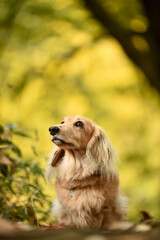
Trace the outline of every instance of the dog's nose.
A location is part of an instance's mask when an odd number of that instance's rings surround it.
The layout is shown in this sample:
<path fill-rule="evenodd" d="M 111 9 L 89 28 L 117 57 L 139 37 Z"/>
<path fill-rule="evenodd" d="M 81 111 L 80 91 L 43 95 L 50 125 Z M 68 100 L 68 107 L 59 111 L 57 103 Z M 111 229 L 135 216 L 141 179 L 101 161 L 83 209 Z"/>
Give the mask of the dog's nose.
<path fill-rule="evenodd" d="M 60 129 L 58 127 L 54 126 L 53 126 L 49 128 L 49 131 L 51 135 L 54 135 L 60 131 Z"/>

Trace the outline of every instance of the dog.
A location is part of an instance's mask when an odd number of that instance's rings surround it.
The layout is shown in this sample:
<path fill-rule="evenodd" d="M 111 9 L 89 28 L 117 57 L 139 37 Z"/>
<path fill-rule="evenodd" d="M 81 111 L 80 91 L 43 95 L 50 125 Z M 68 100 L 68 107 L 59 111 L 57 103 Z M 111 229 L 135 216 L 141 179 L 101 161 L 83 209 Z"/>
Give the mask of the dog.
<path fill-rule="evenodd" d="M 55 189 L 57 197 L 53 204 L 52 213 L 59 218 L 60 223 L 66 226 L 78 229 L 109 229 L 107 230 L 127 228 L 125 227 L 128 226 L 126 219 L 127 207 L 127 198 L 119 191 L 119 178 L 116 168 L 114 164 L 118 159 L 117 155 L 109 139 L 104 131 L 92 121 L 81 116 L 71 116 L 65 118 L 62 122 L 49 128 L 51 139 L 55 144 L 55 146 L 47 166 L 46 174 L 50 180 L 55 176 Z"/>

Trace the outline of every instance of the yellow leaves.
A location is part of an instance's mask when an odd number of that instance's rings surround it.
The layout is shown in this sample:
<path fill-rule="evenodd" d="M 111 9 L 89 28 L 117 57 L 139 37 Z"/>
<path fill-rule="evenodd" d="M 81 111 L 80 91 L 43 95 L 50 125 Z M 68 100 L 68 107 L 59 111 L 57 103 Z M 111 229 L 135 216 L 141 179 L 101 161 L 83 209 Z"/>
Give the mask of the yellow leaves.
<path fill-rule="evenodd" d="M 67 65 L 69 70 L 66 74 L 69 75 L 73 74 L 74 75 L 82 70 L 84 71 L 85 75 L 84 82 L 85 80 L 86 87 L 96 91 L 99 90 L 110 89 L 114 89 L 114 87 L 126 87 L 136 83 L 137 81 L 136 74 L 134 70 L 133 71 L 133 66 L 124 55 L 124 53 L 121 48 L 119 44 L 114 39 L 111 38 L 101 41 L 94 45 L 94 47 L 85 48 L 80 51 L 69 61 Z"/>
<path fill-rule="evenodd" d="M 85 33 L 81 31 L 82 32 L 80 32 L 76 34 L 75 34 L 71 40 L 72 40 L 72 44 L 75 46 L 80 47 L 78 46 L 83 46 L 83 44 L 89 43 L 91 40 L 91 36 L 90 35 Z"/>
<path fill-rule="evenodd" d="M 132 42 L 135 48 L 139 51 L 144 52 L 148 52 L 150 50 L 149 45 L 146 40 L 142 37 L 137 35 L 134 35 L 132 38 Z"/>
<path fill-rule="evenodd" d="M 65 107 L 63 111 L 64 112 L 64 116 L 69 115 L 80 115 L 84 116 L 88 109 L 88 104 L 85 98 L 81 95 L 74 95 L 72 96 L 68 99 L 68 100 L 65 105 Z"/>
<path fill-rule="evenodd" d="M 137 32 L 142 33 L 146 31 L 148 26 L 148 22 L 147 24 L 146 19 L 142 19 L 134 18 L 135 19 L 131 19 L 130 23 L 131 29 Z"/>
<path fill-rule="evenodd" d="M 116 118 L 123 122 L 124 123 L 129 123 L 129 121 L 135 121 L 137 119 L 137 115 L 139 118 L 143 117 L 143 105 L 140 103 L 136 101 L 134 96 L 130 96 L 120 95 L 117 94 L 117 96 L 115 96 L 113 101 L 112 102 L 112 106 L 110 106 L 116 110 L 117 110 L 114 114 Z M 126 102 L 126 98 L 127 96 L 127 100 Z M 113 95 L 112 96 L 113 98 Z"/>
<path fill-rule="evenodd" d="M 39 99 L 42 95 L 43 97 L 43 83 L 41 79 L 36 79 L 38 80 L 35 80 L 29 83 L 23 92 L 23 94 L 21 96 L 21 105 L 26 108 L 24 109 L 27 110 L 25 111 L 30 110 L 31 104 L 33 107 L 35 102 L 36 103 Z"/>

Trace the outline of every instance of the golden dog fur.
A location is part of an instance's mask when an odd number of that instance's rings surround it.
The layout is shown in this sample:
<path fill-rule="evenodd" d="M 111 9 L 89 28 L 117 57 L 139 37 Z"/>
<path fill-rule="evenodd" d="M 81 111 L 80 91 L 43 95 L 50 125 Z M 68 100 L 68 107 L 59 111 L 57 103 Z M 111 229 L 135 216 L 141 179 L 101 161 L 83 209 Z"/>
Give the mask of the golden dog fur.
<path fill-rule="evenodd" d="M 55 187 L 57 198 L 53 204 L 52 213 L 56 216 L 58 216 L 60 222 L 68 226 L 83 229 L 90 229 L 94 228 L 101 229 L 114 229 L 126 227 L 126 214 L 127 198 L 119 191 L 119 180 L 117 171 L 113 163 L 118 159 L 116 153 L 104 131 L 92 121 L 86 118 L 79 116 L 75 117 L 66 117 L 61 124 L 53 126 L 58 128 L 59 132 L 52 134 L 51 132 L 51 139 L 56 145 L 54 148 L 51 158 L 47 166 L 47 170 L 46 172 L 49 179 L 52 179 L 55 175 Z"/>

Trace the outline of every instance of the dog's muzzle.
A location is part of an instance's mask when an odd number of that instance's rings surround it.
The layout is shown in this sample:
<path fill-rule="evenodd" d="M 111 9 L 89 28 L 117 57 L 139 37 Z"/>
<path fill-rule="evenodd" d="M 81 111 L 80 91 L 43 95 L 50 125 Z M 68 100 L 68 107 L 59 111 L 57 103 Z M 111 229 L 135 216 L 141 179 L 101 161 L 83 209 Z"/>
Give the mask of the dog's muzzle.
<path fill-rule="evenodd" d="M 54 136 L 56 134 L 61 130 L 56 126 L 51 126 L 49 129 L 50 134 Z"/>

